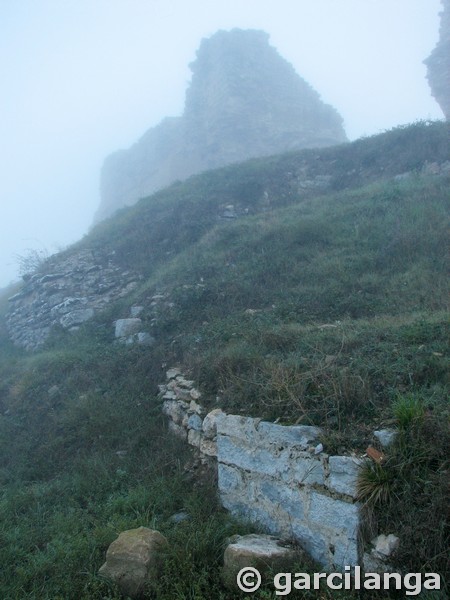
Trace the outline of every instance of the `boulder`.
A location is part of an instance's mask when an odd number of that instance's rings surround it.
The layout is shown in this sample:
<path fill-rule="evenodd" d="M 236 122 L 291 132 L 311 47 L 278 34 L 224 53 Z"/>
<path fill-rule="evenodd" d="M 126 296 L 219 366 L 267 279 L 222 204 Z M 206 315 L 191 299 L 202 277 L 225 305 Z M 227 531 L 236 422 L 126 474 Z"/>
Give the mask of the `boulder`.
<path fill-rule="evenodd" d="M 136 338 L 137 336 L 137 340 L 136 340 L 139 345 L 148 346 L 152 346 L 154 345 L 156 341 L 154 337 L 152 336 L 147 332 L 138 332 Z"/>
<path fill-rule="evenodd" d="M 285 544 L 279 539 L 274 536 L 251 534 L 243 536 L 234 536 L 226 548 L 224 554 L 224 560 L 222 576 L 224 584 L 230 588 L 237 588 L 236 584 L 237 576 L 241 569 L 249 567 L 256 568 L 262 576 L 266 573 L 273 572 L 291 572 L 295 564 L 299 559 L 299 552 L 290 546 Z"/>
<path fill-rule="evenodd" d="M 377 430 L 373 432 L 374 436 L 379 442 L 383 448 L 387 448 L 392 444 L 395 439 L 397 435 L 397 431 L 393 429 L 380 429 L 382 430 Z"/>
<path fill-rule="evenodd" d="M 139 332 L 141 328 L 142 322 L 140 318 L 129 318 L 125 319 L 118 319 L 115 323 L 115 338 L 125 338 Z"/>
<path fill-rule="evenodd" d="M 100 575 L 109 579 L 117 584 L 122 594 L 134 599 L 142 597 L 145 588 L 157 579 L 160 574 L 164 560 L 164 554 L 169 546 L 166 539 L 160 532 L 143 527 L 135 529 L 124 531 L 119 536 L 109 547 L 106 554 L 106 561 L 99 571 Z"/>

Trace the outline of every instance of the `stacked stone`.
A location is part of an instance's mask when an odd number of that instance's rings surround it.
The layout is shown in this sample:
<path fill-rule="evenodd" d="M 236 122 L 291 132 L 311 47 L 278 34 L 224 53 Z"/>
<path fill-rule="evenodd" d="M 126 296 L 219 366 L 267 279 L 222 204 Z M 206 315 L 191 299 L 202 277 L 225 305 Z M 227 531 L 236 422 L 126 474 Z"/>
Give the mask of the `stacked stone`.
<path fill-rule="evenodd" d="M 166 373 L 167 383 L 160 386 L 164 414 L 169 418 L 169 430 L 198 449 L 203 457 L 212 457 L 217 460 L 219 493 L 222 505 L 236 516 L 257 524 L 271 534 L 296 539 L 308 554 L 323 566 L 340 569 L 348 565 L 354 566 L 363 564 L 363 551 L 360 534 L 360 506 L 358 502 L 357 482 L 360 469 L 367 458 L 354 456 L 331 456 L 326 453 L 320 440 L 322 429 L 310 426 L 287 426 L 238 415 L 228 415 L 218 408 L 205 415 L 205 410 L 198 404 L 201 394 L 194 386 L 194 382 L 185 378 L 180 369 L 171 367 Z M 374 432 L 374 436 L 383 448 L 392 444 L 396 434 L 395 430 L 382 429 Z"/>
<path fill-rule="evenodd" d="M 167 383 L 159 386 L 163 401 L 163 412 L 168 418 L 170 431 L 199 450 L 202 455 L 209 457 L 217 457 L 217 421 L 226 415 L 221 409 L 214 409 L 205 415 L 205 411 L 197 402 L 202 395 L 194 386 L 194 381 L 186 379 L 178 368 L 171 368 L 166 372 Z"/>
<path fill-rule="evenodd" d="M 110 303 L 131 293 L 138 286 L 139 276 L 135 273 L 123 269 L 114 262 L 114 253 L 105 253 L 87 249 L 74 252 L 68 256 L 60 255 L 51 258 L 45 265 L 46 273 L 36 273 L 24 282 L 22 289 L 10 299 L 10 308 L 6 318 L 6 324 L 10 337 L 15 344 L 32 351 L 43 345 L 53 326 L 60 326 L 68 330 L 74 331 Z"/>

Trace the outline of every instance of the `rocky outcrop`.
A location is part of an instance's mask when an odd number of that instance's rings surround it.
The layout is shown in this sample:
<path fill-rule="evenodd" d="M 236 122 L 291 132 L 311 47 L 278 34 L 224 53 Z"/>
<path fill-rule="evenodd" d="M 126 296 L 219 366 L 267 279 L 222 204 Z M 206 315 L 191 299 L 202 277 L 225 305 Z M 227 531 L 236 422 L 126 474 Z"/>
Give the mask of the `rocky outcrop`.
<path fill-rule="evenodd" d="M 86 249 L 73 252 L 66 256 L 59 254 L 45 263 L 45 273 L 36 273 L 27 280 L 20 291 L 9 299 L 10 309 L 6 317 L 6 324 L 10 337 L 15 344 L 33 351 L 44 344 L 53 326 L 59 326 L 70 331 L 74 331 L 110 303 L 129 294 L 138 285 L 139 277 L 136 273 L 122 269 L 114 262 L 114 253 L 107 254 L 100 251 Z"/>
<path fill-rule="evenodd" d="M 440 106 L 447 120 L 450 120 L 450 0 L 441 0 L 443 7 L 441 14 L 440 34 L 438 43 L 428 58 L 424 61 L 427 67 L 427 76 L 432 93 L 434 97 Z"/>
<path fill-rule="evenodd" d="M 318 93 L 296 73 L 292 66 L 269 45 L 269 35 L 261 31 L 235 29 L 231 31 L 220 31 L 211 37 L 202 41 L 195 62 L 191 65 L 192 80 L 186 95 L 185 109 L 182 117 L 166 119 L 150 130 L 129 150 L 117 152 L 106 159 L 101 176 L 101 203 L 96 216 L 97 221 L 105 218 L 124 205 L 129 205 L 176 180 L 182 180 L 195 173 L 251 158 L 304 148 L 328 146 L 346 141 L 342 120 L 334 108 L 322 102 Z"/>

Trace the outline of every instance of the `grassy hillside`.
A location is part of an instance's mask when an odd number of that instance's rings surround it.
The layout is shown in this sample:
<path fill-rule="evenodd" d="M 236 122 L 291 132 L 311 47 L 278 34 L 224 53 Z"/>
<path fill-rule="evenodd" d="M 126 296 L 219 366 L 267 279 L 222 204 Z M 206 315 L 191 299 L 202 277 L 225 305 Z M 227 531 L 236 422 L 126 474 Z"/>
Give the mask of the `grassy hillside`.
<path fill-rule="evenodd" d="M 0 555 L 2 566 L 0 596 L 5 599 L 118 599 L 117 589 L 97 577 L 108 544 L 124 529 L 145 525 L 160 529 L 172 543 L 166 573 L 154 598 L 233 598 L 220 584 L 220 559 L 226 536 L 249 529 L 231 520 L 217 505 L 213 482 L 198 474 L 189 451 L 166 434 L 156 388 L 164 379 L 164 365 L 180 364 L 198 382 L 206 406 L 293 423 L 316 424 L 322 427 L 325 452 L 365 451 L 374 429 L 395 424 L 401 431 L 384 467 L 366 474 L 366 510 L 383 531 L 398 533 L 403 542 L 394 563 L 407 570 L 443 573 L 448 569 L 446 515 L 449 434 L 448 377 L 447 255 L 450 176 L 422 166 L 450 160 L 448 123 L 421 123 L 336 148 L 308 151 L 253 161 L 197 176 L 162 191 L 98 226 L 72 249 L 101 247 L 114 251 L 117 262 L 142 274 L 141 287 L 73 334 L 56 331 L 44 349 L 31 355 L 13 347 L 0 327 Z M 141 317 L 158 342 L 151 348 L 114 345 L 112 320 L 127 316 L 133 303 L 145 306 Z M 192 518 L 175 526 L 169 516 L 184 509 Z M 234 205 L 237 219 L 220 218 L 228 204 Z M 253 596 L 260 599 L 276 597 L 267 589 Z M 339 598 L 324 590 L 321 598 Z M 3 315 L 7 304 L 3 297 L 0 308 Z"/>

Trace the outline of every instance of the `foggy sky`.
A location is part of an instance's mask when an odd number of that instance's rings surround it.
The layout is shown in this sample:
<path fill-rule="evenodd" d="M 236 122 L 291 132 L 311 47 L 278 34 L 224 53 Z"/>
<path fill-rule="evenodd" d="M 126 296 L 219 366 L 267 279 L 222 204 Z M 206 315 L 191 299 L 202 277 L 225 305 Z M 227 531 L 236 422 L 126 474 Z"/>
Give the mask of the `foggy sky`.
<path fill-rule="evenodd" d="M 263 29 L 270 34 L 270 42 L 323 97 L 341 113 L 350 140 L 421 119 L 441 119 L 444 115 L 431 96 L 422 63 L 438 41 L 440 0 L 0 0 L 0 73 L 2 89 L 0 97 L 0 288 L 18 277 L 16 254 L 24 255 L 29 248 L 54 252 L 81 238 L 89 228 L 99 201 L 99 178 L 102 161 L 110 152 L 131 146 L 148 128 L 157 124 L 163 117 L 181 115 L 190 74 L 188 64 L 193 61 L 201 39 L 221 30 L 235 27 Z"/>

